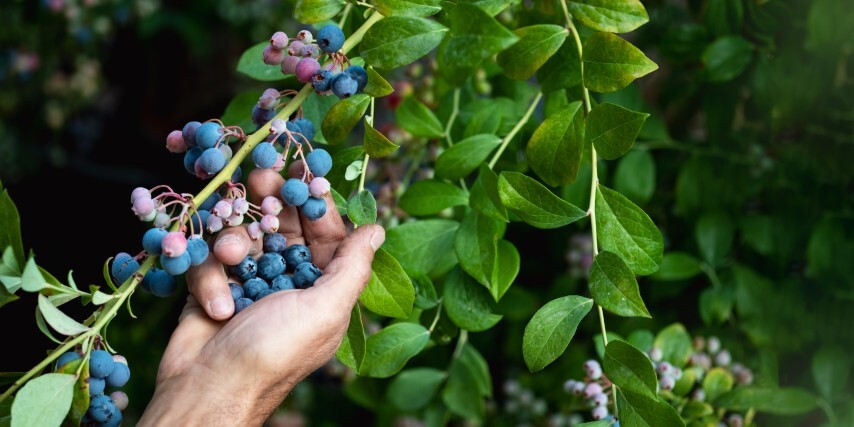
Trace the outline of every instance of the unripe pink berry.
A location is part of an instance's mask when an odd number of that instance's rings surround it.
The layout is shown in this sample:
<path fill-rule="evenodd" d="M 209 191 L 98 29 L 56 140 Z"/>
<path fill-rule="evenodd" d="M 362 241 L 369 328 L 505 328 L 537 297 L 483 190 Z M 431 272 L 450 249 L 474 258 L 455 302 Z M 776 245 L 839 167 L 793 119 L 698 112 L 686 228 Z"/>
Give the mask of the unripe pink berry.
<path fill-rule="evenodd" d="M 668 376 L 672 375 L 673 370 L 673 366 L 670 363 L 666 362 L 660 362 L 657 368 L 657 372 L 662 375 L 666 375 Z"/>
<path fill-rule="evenodd" d="M 280 94 L 278 90 L 271 88 L 269 88 L 264 91 L 259 99 L 258 106 L 259 108 L 267 110 L 271 110 L 275 107 L 277 102 L 280 97 Z"/>
<path fill-rule="evenodd" d="M 585 397 L 590 398 L 600 393 L 603 391 L 601 385 L 595 382 L 590 382 L 592 383 L 587 384 L 585 388 L 584 389 L 584 393 Z"/>
<path fill-rule="evenodd" d="M 263 199 L 261 206 L 261 210 L 263 214 L 268 215 L 278 215 L 283 208 L 282 202 L 277 198 L 273 196 L 268 196 Z"/>
<path fill-rule="evenodd" d="M 299 81 L 302 83 L 309 83 L 313 74 L 320 69 L 320 65 L 316 59 L 312 58 L 302 58 L 297 65 L 295 70 L 297 79 Z"/>
<path fill-rule="evenodd" d="M 296 40 L 298 41 L 293 41 L 288 47 L 287 51 L 290 56 L 294 56 L 298 57 L 302 56 L 302 50 L 304 46 L 303 42 Z"/>
<path fill-rule="evenodd" d="M 220 231 L 224 227 L 223 219 L 215 215 L 209 215 L 206 221 L 206 227 L 208 232 L 213 233 Z"/>
<path fill-rule="evenodd" d="M 168 213 L 162 212 L 158 212 L 155 217 L 154 222 L 154 226 L 157 227 L 162 228 L 169 224 L 171 218 Z"/>
<path fill-rule="evenodd" d="M 272 167 L 271 169 L 272 169 L 277 172 L 281 172 L 285 167 L 286 163 L 286 159 L 282 153 L 277 153 L 276 156 L 276 161 Z"/>
<path fill-rule="evenodd" d="M 291 74 L 295 74 L 296 67 L 302 58 L 294 56 L 287 56 L 282 63 L 281 68 L 282 73 L 287 75 Z"/>
<path fill-rule="evenodd" d="M 234 200 L 232 205 L 233 207 L 233 211 L 239 214 L 243 215 L 247 213 L 249 209 L 249 202 L 244 198 L 240 197 L 235 199 Z"/>
<path fill-rule="evenodd" d="M 675 385 L 675 379 L 669 376 L 662 376 L 659 380 L 659 382 L 661 389 L 667 391 L 672 390 Z"/>
<path fill-rule="evenodd" d="M 141 197 L 134 201 L 132 209 L 135 214 L 140 217 L 145 217 L 152 213 L 156 214 L 155 210 L 156 206 L 155 202 L 150 198 Z"/>
<path fill-rule="evenodd" d="M 598 361 L 591 359 L 586 361 L 585 361 L 583 365 L 583 369 L 588 372 L 593 369 L 597 368 L 601 368 L 601 367 Z"/>
<path fill-rule="evenodd" d="M 608 396 L 603 393 L 599 393 L 594 396 L 593 395 L 592 401 L 595 407 L 596 406 L 606 406 L 608 402 Z"/>
<path fill-rule="evenodd" d="M 119 355 L 113 355 L 112 359 L 113 357 L 114 362 L 121 363 L 127 365 L 128 365 L 127 359 L 123 356 Z"/>
<path fill-rule="evenodd" d="M 281 119 L 274 119 L 271 123 L 270 132 L 274 134 L 279 134 L 284 132 L 286 128 L 286 121 Z"/>
<path fill-rule="evenodd" d="M 288 38 L 285 32 L 278 31 L 273 34 L 270 40 L 270 44 L 272 48 L 279 50 L 283 50 L 287 46 Z"/>
<path fill-rule="evenodd" d="M 183 255 L 187 248 L 187 240 L 183 233 L 179 232 L 169 232 L 164 236 L 161 244 L 163 252 L 163 255 L 171 257 L 177 257 Z"/>
<path fill-rule="evenodd" d="M 601 420 L 607 417 L 608 415 L 608 411 L 607 407 L 599 406 L 593 409 L 591 413 L 593 419 L 596 420 Z"/>
<path fill-rule="evenodd" d="M 131 203 L 134 203 L 137 199 L 142 198 L 144 198 L 151 199 L 151 195 L 148 189 L 141 187 L 137 187 L 132 191 L 131 198 Z"/>
<path fill-rule="evenodd" d="M 215 204 L 211 211 L 212 214 L 221 218 L 226 219 L 232 215 L 234 211 L 232 201 L 231 199 L 222 199 Z"/>
<path fill-rule="evenodd" d="M 233 213 L 228 219 L 223 220 L 224 224 L 232 227 L 241 225 L 243 223 L 244 217 L 243 215 L 237 213 Z"/>
<path fill-rule="evenodd" d="M 653 347 L 649 352 L 650 359 L 655 362 L 657 362 L 661 361 L 663 357 L 663 353 L 661 349 L 656 347 Z"/>
<path fill-rule="evenodd" d="M 285 58 L 285 52 L 279 49 L 275 49 L 271 46 L 266 46 L 262 54 L 262 58 L 264 63 L 268 65 L 281 65 Z"/>
<path fill-rule="evenodd" d="M 184 140 L 182 134 L 182 130 L 174 130 L 168 134 L 166 142 L 166 146 L 167 150 L 173 153 L 183 153 L 188 150 L 188 146 Z"/>
<path fill-rule="evenodd" d="M 127 407 L 129 403 L 128 397 L 125 392 L 119 391 L 115 391 L 110 394 L 111 401 L 112 400 L 116 407 L 120 411 L 124 411 Z"/>
<path fill-rule="evenodd" d="M 313 36 L 311 32 L 307 30 L 302 30 L 297 34 L 296 38 L 297 40 L 302 42 L 305 44 L 311 43 L 313 40 Z"/>
<path fill-rule="evenodd" d="M 331 186 L 328 180 L 322 177 L 315 177 L 309 184 L 309 191 L 312 197 L 320 198 L 325 194 L 329 193 Z"/>
<path fill-rule="evenodd" d="M 262 237 L 264 233 L 261 229 L 260 222 L 254 221 L 247 226 L 247 232 L 249 236 L 252 240 L 257 240 Z"/>
<path fill-rule="evenodd" d="M 264 215 L 260 222 L 260 226 L 262 231 L 269 234 L 277 232 L 280 224 L 277 216 L 273 215 Z"/>

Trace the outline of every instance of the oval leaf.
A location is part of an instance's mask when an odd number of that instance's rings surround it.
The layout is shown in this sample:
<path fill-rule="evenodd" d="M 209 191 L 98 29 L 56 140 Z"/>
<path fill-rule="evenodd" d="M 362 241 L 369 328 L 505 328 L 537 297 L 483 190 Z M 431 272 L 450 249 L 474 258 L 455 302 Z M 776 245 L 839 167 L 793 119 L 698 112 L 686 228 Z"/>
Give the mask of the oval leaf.
<path fill-rule="evenodd" d="M 444 133 L 442 125 L 433 112 L 422 103 L 414 96 L 409 96 L 404 99 L 395 111 L 395 117 L 399 126 L 414 136 L 419 136 L 431 138 L 436 137 L 441 137 Z"/>
<path fill-rule="evenodd" d="M 433 180 L 424 180 L 416 182 L 406 190 L 399 202 L 399 207 L 411 215 L 419 216 L 435 214 L 447 208 L 455 206 L 464 205 L 468 203 L 468 194 L 463 190 L 456 186 L 445 182 Z"/>
<path fill-rule="evenodd" d="M 495 304 L 486 289 L 476 283 L 465 273 L 461 269 L 457 268 L 450 273 L 444 284 L 444 307 L 450 319 L 460 328 L 475 332 L 487 330 L 496 324 L 503 316 L 494 314 Z"/>
<path fill-rule="evenodd" d="M 636 203 L 642 204 L 648 202 L 654 194 L 656 181 L 656 169 L 653 157 L 648 150 L 636 150 L 630 151 L 620 159 L 614 174 L 614 189 L 625 195 L 629 199 Z"/>
<path fill-rule="evenodd" d="M 366 190 L 363 190 L 352 197 L 347 204 L 347 214 L 351 221 L 356 225 L 375 224 L 377 219 L 377 208 L 376 201 L 372 193 Z"/>
<path fill-rule="evenodd" d="M 453 360 L 449 369 L 448 381 L 442 392 L 442 400 L 451 412 L 460 416 L 472 419 L 481 419 L 484 415 L 485 410 L 484 397 L 492 397 L 492 382 L 488 366 L 482 355 L 470 344 L 465 344 L 458 357 Z"/>
<path fill-rule="evenodd" d="M 647 355 L 627 342 L 619 340 L 609 341 L 605 349 L 605 355 L 603 359 L 603 369 L 608 378 L 623 390 L 643 395 L 653 399 L 657 399 L 657 388 L 658 382 L 654 368 Z"/>
<path fill-rule="evenodd" d="M 639 132 L 649 114 L 635 112 L 614 104 L 602 103 L 593 108 L 587 117 L 586 130 L 587 141 L 592 144 L 601 157 L 607 160 L 613 160 L 625 154 L 632 147 Z"/>
<path fill-rule="evenodd" d="M 294 16 L 297 21 L 306 24 L 312 24 L 331 19 L 337 15 L 342 10 L 346 3 L 344 0 L 297 0 L 294 10 Z"/>
<path fill-rule="evenodd" d="M 423 326 L 412 323 L 398 323 L 387 327 L 375 334 L 368 337 L 366 344 L 366 355 L 359 374 L 363 376 L 379 378 L 389 377 L 399 372 L 408 360 L 419 353 L 428 342 L 430 334 Z"/>
<path fill-rule="evenodd" d="M 669 362 L 675 366 L 682 367 L 686 365 L 693 351 L 692 342 L 691 338 L 684 326 L 678 323 L 675 323 L 663 329 L 658 333 L 653 343 L 654 347 L 659 348 L 662 352 L 662 360 Z"/>
<path fill-rule="evenodd" d="M 470 204 L 472 208 L 484 214 L 505 222 L 509 222 L 507 211 L 501 201 L 498 190 L 498 175 L 490 168 L 486 165 L 481 165 L 478 176 L 470 191 Z"/>
<path fill-rule="evenodd" d="M 468 3 L 458 3 L 451 13 L 451 30 L 443 49 L 441 49 L 442 63 L 464 68 L 477 66 L 480 62 L 508 48 L 517 42 L 519 38 L 482 9 Z"/>
<path fill-rule="evenodd" d="M 583 46 L 583 81 L 585 87 L 595 92 L 612 92 L 624 88 L 633 81 L 657 69 L 657 65 L 648 58 L 638 49 L 630 43 L 616 35 L 609 33 L 598 32 L 589 37 Z"/>
<path fill-rule="evenodd" d="M 83 325 L 68 316 L 52 304 L 46 296 L 40 294 L 38 297 L 38 306 L 39 310 L 43 315 L 45 320 L 53 329 L 62 334 L 68 336 L 73 336 L 89 330 L 90 328 Z"/>
<path fill-rule="evenodd" d="M 454 248 L 463 270 L 480 283 L 489 289 L 491 285 L 494 271 L 497 267 L 497 243 L 504 231 L 503 224 L 474 210 L 470 210 L 461 223 L 455 238 Z"/>
<path fill-rule="evenodd" d="M 410 315 L 415 299 L 415 291 L 412 283 L 398 262 L 381 247 L 375 254 L 372 264 L 372 274 L 369 282 L 359 299 L 368 309 L 375 313 L 386 316 L 400 318 L 406 318 Z"/>
<path fill-rule="evenodd" d="M 361 315 L 361 310 L 357 302 L 351 312 L 347 331 L 343 338 L 336 355 L 341 362 L 358 373 L 365 356 L 366 346 L 366 340 Z"/>
<path fill-rule="evenodd" d="M 440 4 L 440 0 L 377 0 L 375 4 L 377 11 L 384 16 L 390 17 L 393 16 L 404 16 L 425 17 L 433 15 L 437 13 L 441 10 Z"/>
<path fill-rule="evenodd" d="M 816 398 L 806 390 L 798 388 L 766 388 L 749 386 L 736 388 L 717 399 L 714 403 L 717 407 L 735 410 L 748 410 L 752 408 L 758 411 L 778 415 L 798 415 L 812 411 L 816 406 Z"/>
<path fill-rule="evenodd" d="M 502 204 L 517 215 L 525 222 L 535 227 L 544 229 L 557 228 L 576 221 L 586 216 L 585 212 L 555 195 L 540 183 L 521 173 L 505 171 L 500 174 L 498 182 L 498 190 Z"/>
<path fill-rule="evenodd" d="M 383 248 L 391 254 L 409 274 L 424 274 L 434 279 L 445 274 L 458 262 L 453 247 L 454 239 L 459 223 L 453 220 L 439 219 L 428 219 L 406 223 L 388 230 Z"/>
<path fill-rule="evenodd" d="M 650 277 L 656 280 L 667 281 L 673 281 L 689 279 L 701 273 L 699 260 L 687 253 L 681 252 L 670 252 L 664 254 L 662 262 L 658 271 Z"/>
<path fill-rule="evenodd" d="M 71 407 L 77 377 L 74 375 L 54 373 L 49 373 L 30 380 L 16 395 L 11 407 L 12 427 L 49 426 L 56 426 L 60 425 L 68 413 Z"/>
<path fill-rule="evenodd" d="M 372 157 L 380 158 L 388 155 L 396 151 L 399 147 L 399 145 L 393 143 L 380 132 L 373 128 L 373 126 L 366 121 L 365 124 L 364 140 L 363 141 L 366 153 Z"/>
<path fill-rule="evenodd" d="M 501 238 L 498 242 L 498 254 L 497 269 L 489 289 L 495 301 L 499 301 L 514 282 L 520 270 L 520 254 L 514 245 L 510 242 Z"/>
<path fill-rule="evenodd" d="M 614 33 L 624 33 L 632 31 L 650 20 L 645 9 L 640 0 L 576 0 L 569 3 L 570 13 L 587 26 L 598 31 Z"/>
<path fill-rule="evenodd" d="M 684 421 L 680 417 L 676 409 L 663 399 L 652 399 L 646 396 L 618 389 L 617 394 L 617 407 L 619 412 L 621 425 L 647 427 L 656 427 L 661 426 L 676 427 L 685 426 Z"/>
<path fill-rule="evenodd" d="M 661 233 L 646 213 L 620 194 L 603 186 L 599 185 L 596 192 L 596 199 L 595 203 L 598 240 L 603 249 L 618 254 L 622 258 L 635 274 L 646 275 L 653 273 L 657 270 L 663 259 L 663 238 Z"/>
<path fill-rule="evenodd" d="M 386 96 L 394 92 L 393 87 L 378 73 L 371 67 L 367 68 L 368 81 L 363 91 L 366 94 L 375 98 Z"/>
<path fill-rule="evenodd" d="M 501 139 L 494 135 L 490 134 L 479 134 L 467 138 L 461 141 L 444 151 L 436 160 L 435 171 L 436 175 L 442 178 L 454 181 L 461 179 L 465 177 L 480 166 L 501 142 Z"/>
<path fill-rule="evenodd" d="M 351 131 L 359 121 L 367 109 L 370 103 L 370 97 L 364 94 L 358 94 L 351 97 L 340 100 L 328 111 L 322 123 L 322 131 L 324 136 L 330 144 L 336 144 L 345 140 Z"/>
<path fill-rule="evenodd" d="M 276 65 L 268 65 L 264 63 L 262 57 L 263 51 L 270 43 L 266 41 L 255 45 L 244 51 L 239 60 L 237 66 L 237 71 L 242 73 L 256 80 L 263 81 L 275 81 L 285 79 L 285 75 L 281 72 L 281 67 Z"/>
<path fill-rule="evenodd" d="M 549 116 L 537 129 L 527 144 L 526 153 L 533 169 L 548 185 L 555 186 L 570 184 L 575 181 L 581 162 L 584 146 L 585 124 L 581 102 L 574 102 Z"/>
<path fill-rule="evenodd" d="M 368 64 L 381 69 L 390 69 L 410 64 L 425 55 L 438 46 L 448 29 L 435 21 L 417 17 L 403 17 L 393 16 L 379 21 L 367 31 L 360 45 L 360 55 Z"/>
<path fill-rule="evenodd" d="M 540 24 L 516 29 L 513 33 L 520 38 L 514 45 L 497 55 L 497 61 L 507 76 L 519 80 L 527 80 L 559 49 L 564 42 L 568 34 L 568 30 L 560 26 L 548 24 Z"/>
<path fill-rule="evenodd" d="M 390 402 L 399 408 L 405 411 L 415 411 L 427 405 L 432 399 L 447 376 L 445 372 L 434 368 L 414 368 L 402 371 L 392 381 L 387 390 L 387 397 Z"/>
<path fill-rule="evenodd" d="M 589 279 L 591 295 L 596 303 L 606 310 L 615 314 L 628 317 L 651 317 L 640 295 L 638 284 L 632 271 L 619 256 L 608 251 L 604 251 L 596 256 L 590 269 L 590 275 Z"/>
<path fill-rule="evenodd" d="M 752 44 L 743 38 L 738 36 L 726 36 L 718 39 L 707 47 L 703 52 L 701 58 L 705 67 L 705 71 L 707 79 L 712 82 L 725 82 L 733 79 L 739 76 L 747 67 L 751 61 L 753 52 L 753 48 Z"/>
<path fill-rule="evenodd" d="M 703 379 L 702 386 L 705 396 L 709 401 L 713 401 L 722 395 L 731 390 L 734 384 L 734 376 L 725 368 L 718 367 L 710 370 Z"/>
<path fill-rule="evenodd" d="M 537 311 L 525 329 L 523 339 L 523 354 L 525 362 L 531 372 L 539 371 L 563 354 L 574 334 L 578 325 L 591 309 L 593 305 L 593 300 L 579 296 L 570 295 L 552 300 Z"/>

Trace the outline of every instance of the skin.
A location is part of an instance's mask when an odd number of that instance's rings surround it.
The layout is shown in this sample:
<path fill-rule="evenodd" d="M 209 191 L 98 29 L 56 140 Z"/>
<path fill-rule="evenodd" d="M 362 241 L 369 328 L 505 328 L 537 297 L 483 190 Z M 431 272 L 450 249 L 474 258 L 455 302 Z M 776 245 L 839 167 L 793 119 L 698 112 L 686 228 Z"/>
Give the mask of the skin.
<path fill-rule="evenodd" d="M 374 253 L 385 240 L 385 232 L 380 226 L 364 225 L 348 235 L 331 196 L 326 194 L 327 214 L 319 221 L 308 221 L 300 216 L 295 207 L 286 206 L 280 214 L 280 232 L 287 236 L 288 244 L 303 243 L 311 249 L 313 261 L 325 272 L 312 288 L 277 292 L 258 301 L 233 318 L 234 308 L 224 264 L 233 266 L 248 255 L 261 256 L 263 240 L 251 241 L 244 226 L 221 231 L 213 247 L 213 256 L 187 273 L 190 296 L 161 361 L 155 393 L 138 426 L 181 426 L 261 425 L 295 386 L 334 355 L 348 326 L 350 311 L 370 278 L 370 267 Z M 255 205 L 269 195 L 277 196 L 284 178 L 271 169 L 256 169 L 250 173 L 247 186 Z M 301 163 L 288 170 L 291 177 L 302 176 Z"/>

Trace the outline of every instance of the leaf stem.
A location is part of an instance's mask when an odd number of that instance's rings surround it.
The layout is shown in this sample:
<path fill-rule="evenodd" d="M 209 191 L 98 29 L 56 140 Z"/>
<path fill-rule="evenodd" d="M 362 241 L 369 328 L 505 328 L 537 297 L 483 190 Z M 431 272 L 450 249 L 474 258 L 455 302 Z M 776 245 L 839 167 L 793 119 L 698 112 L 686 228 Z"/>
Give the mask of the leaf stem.
<path fill-rule="evenodd" d="M 344 25 L 350 13 L 352 8 L 352 4 L 348 2 L 345 7 L 342 14 L 341 18 L 338 23 L 338 28 L 343 28 Z"/>
<path fill-rule="evenodd" d="M 437 324 L 441 314 L 443 301 L 444 300 L 440 299 L 437 305 L 437 310 L 436 315 L 435 315 L 430 327 L 428 330 L 431 334 Z"/>
<path fill-rule="evenodd" d="M 446 140 L 449 146 L 453 146 L 454 144 L 451 134 L 451 130 L 453 126 L 458 115 L 459 109 L 460 94 L 461 90 L 460 88 L 455 88 L 453 94 L 453 102 L 452 111 L 447 123 L 446 127 L 444 132 Z"/>
<path fill-rule="evenodd" d="M 493 168 L 503 153 L 509 143 L 527 122 L 534 111 L 539 102 L 542 98 L 542 92 L 538 92 L 525 114 L 509 133 L 504 138 L 495 154 L 488 164 L 489 168 Z"/>
<path fill-rule="evenodd" d="M 468 330 L 460 329 L 460 333 L 457 344 L 454 351 L 453 355 L 453 359 L 458 358 L 461 354 L 462 350 L 468 339 Z"/>

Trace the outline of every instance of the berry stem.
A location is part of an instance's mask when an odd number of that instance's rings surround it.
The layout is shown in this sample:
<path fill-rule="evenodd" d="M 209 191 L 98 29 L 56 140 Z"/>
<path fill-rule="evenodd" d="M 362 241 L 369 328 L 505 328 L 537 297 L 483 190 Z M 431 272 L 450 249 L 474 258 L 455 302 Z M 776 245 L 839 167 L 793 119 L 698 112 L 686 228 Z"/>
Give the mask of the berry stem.
<path fill-rule="evenodd" d="M 542 92 L 538 92 L 525 114 L 509 133 L 504 138 L 495 154 L 488 164 L 489 168 L 493 168 L 503 153 L 509 143 L 527 122 L 542 98 Z"/>

